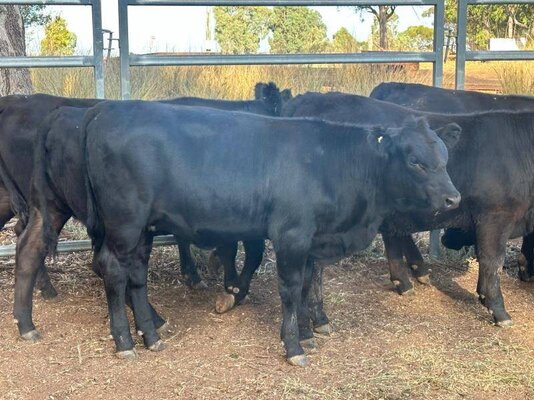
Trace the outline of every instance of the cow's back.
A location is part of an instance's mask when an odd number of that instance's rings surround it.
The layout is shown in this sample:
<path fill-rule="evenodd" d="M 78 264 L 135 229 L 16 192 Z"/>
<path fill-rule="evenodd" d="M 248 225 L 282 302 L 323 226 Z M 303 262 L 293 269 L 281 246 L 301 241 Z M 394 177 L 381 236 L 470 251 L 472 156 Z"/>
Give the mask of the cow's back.
<path fill-rule="evenodd" d="M 418 84 L 390 82 L 380 84 L 371 91 L 370 97 L 380 100 L 389 102 L 416 110 L 432 112 L 447 113 L 464 113 L 480 111 L 501 110 L 534 110 L 534 97 L 509 95 L 495 95 L 472 91 L 454 90 L 446 89 Z"/>

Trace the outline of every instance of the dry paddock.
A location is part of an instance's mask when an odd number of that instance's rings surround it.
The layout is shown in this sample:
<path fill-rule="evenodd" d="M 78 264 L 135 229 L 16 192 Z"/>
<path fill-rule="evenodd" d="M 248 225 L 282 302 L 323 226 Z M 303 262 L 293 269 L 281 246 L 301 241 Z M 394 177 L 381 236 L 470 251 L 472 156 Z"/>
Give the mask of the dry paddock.
<path fill-rule="evenodd" d="M 13 293 L 13 259 L 0 259 L 0 399 L 294 399 L 534 399 L 534 285 L 518 282 L 513 268 L 503 275 L 502 284 L 508 308 L 515 321 L 515 327 L 505 330 L 492 326 L 489 316 L 475 298 L 477 267 L 475 262 L 433 266 L 433 287 L 417 285 L 415 296 L 402 297 L 393 292 L 387 278 L 387 266 L 377 243 L 377 248 L 328 268 L 325 274 L 326 308 L 332 320 L 335 331 L 330 337 L 318 337 L 318 349 L 308 354 L 312 365 L 303 369 L 285 364 L 279 337 L 280 307 L 272 256 L 270 252 L 253 284 L 249 302 L 223 315 L 214 313 L 214 298 L 221 289 L 220 277 L 209 279 L 209 289 L 198 293 L 190 290 L 179 281 L 179 265 L 175 248 L 156 249 L 151 261 L 150 294 L 155 307 L 175 326 L 165 339 L 169 347 L 161 353 L 151 353 L 138 344 L 139 361 L 127 362 L 115 358 L 108 328 L 107 310 L 101 283 L 89 270 L 90 253 L 80 253 L 60 256 L 50 265 L 52 278 L 61 295 L 54 301 L 44 301 L 36 294 L 35 321 L 44 339 L 35 345 L 18 340 L 11 312 Z M 516 248 L 510 247 L 508 259 L 513 260 Z M 2 242 L 13 240 L 3 232 Z"/>

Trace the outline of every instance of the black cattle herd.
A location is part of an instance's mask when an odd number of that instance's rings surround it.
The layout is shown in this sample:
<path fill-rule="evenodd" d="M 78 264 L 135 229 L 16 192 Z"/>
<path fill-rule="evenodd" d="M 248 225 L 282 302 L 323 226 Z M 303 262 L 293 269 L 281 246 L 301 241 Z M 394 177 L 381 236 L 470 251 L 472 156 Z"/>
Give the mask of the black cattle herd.
<path fill-rule="evenodd" d="M 93 269 L 103 280 L 109 309 L 111 331 L 119 358 L 137 358 L 125 308 L 131 307 L 136 327 L 148 349 L 158 351 L 166 348 L 158 333 L 167 323 L 148 302 L 147 271 L 154 235 L 173 234 L 178 244 L 183 278 L 192 289 L 205 286 L 190 255 L 190 244 L 213 249 L 212 257 L 223 265 L 225 293 L 217 297 L 216 310 L 223 313 L 241 302 L 248 293 L 251 279 L 262 260 L 265 239 L 270 239 L 275 252 L 283 317 L 281 335 L 289 364 L 304 366 L 307 362 L 303 347 L 315 347 L 314 333 L 329 334 L 331 325 L 323 308 L 322 266 L 366 248 L 379 232 L 383 237 L 392 281 L 400 295 L 413 291 L 412 278 L 428 285 L 430 272 L 410 234 L 444 227 L 443 245 L 455 249 L 474 244 L 480 265 L 477 293 L 498 326 L 511 325 L 500 288 L 499 272 L 503 265 L 507 239 L 524 236 L 519 262 L 522 281 L 534 278 L 534 146 L 534 98 L 523 96 L 500 96 L 402 83 L 382 83 L 367 97 L 341 93 L 307 93 L 293 97 L 288 89 L 281 91 L 273 84 L 256 84 L 254 101 L 232 101 L 182 97 L 163 101 L 109 101 L 55 97 L 41 94 L 0 98 L 0 225 L 18 215 L 14 307 L 14 316 L 21 337 L 34 342 L 41 337 L 32 321 L 32 295 L 36 286 L 46 299 L 57 295 L 46 270 L 45 257 L 55 251 L 59 233 L 71 216 L 84 223 L 94 246 Z M 235 261 L 238 242 L 242 240 L 246 255 L 242 272 L 236 272 Z"/>

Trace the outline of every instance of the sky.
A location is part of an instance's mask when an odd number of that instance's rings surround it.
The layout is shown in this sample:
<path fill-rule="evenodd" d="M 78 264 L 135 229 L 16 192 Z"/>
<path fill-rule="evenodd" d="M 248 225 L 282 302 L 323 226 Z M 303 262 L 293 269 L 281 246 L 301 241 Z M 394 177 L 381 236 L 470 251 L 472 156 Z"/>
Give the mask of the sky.
<path fill-rule="evenodd" d="M 191 7 L 169 6 L 130 6 L 128 10 L 129 14 L 130 52 L 135 53 L 185 51 L 203 51 L 206 46 L 205 35 L 206 13 L 206 7 L 201 6 Z M 327 27 L 329 39 L 340 27 L 345 27 L 360 41 L 367 39 L 371 29 L 372 19 L 370 15 L 366 14 L 363 19 L 349 7 L 313 7 L 322 14 L 323 20 Z M 54 14 L 58 14 L 66 19 L 68 28 L 77 35 L 77 54 L 91 54 L 92 43 L 91 11 L 89 6 L 51 6 L 47 8 Z M 397 14 L 399 18 L 399 32 L 412 25 L 423 25 L 432 26 L 432 19 L 419 16 L 428 6 L 413 7 L 404 6 L 397 9 Z M 117 0 L 102 0 L 102 14 L 103 28 L 114 31 L 114 37 L 118 37 L 118 11 Z M 28 50 L 31 54 L 39 53 L 39 43 L 44 34 L 42 29 L 30 31 L 31 38 Z"/>

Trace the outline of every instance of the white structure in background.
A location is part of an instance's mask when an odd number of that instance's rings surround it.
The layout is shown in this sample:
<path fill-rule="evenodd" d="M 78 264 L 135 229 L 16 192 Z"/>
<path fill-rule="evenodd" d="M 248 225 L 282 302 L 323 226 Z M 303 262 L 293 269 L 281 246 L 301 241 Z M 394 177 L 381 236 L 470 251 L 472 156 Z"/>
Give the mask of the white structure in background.
<path fill-rule="evenodd" d="M 489 51 L 507 51 L 522 50 L 526 47 L 527 39 L 525 38 L 490 38 Z"/>
<path fill-rule="evenodd" d="M 213 18 L 213 7 L 208 6 L 206 9 L 206 24 L 205 39 L 202 51 L 207 52 L 214 52 L 218 51 L 217 41 L 216 43 L 215 36 Z"/>

